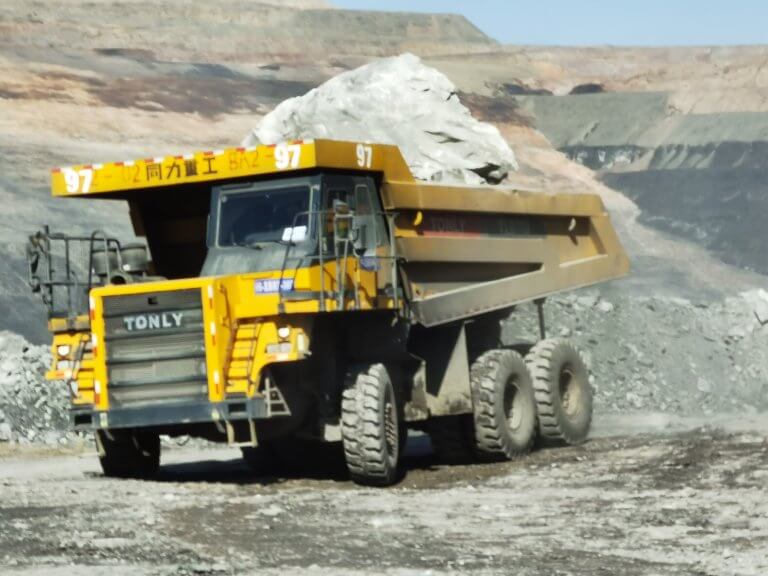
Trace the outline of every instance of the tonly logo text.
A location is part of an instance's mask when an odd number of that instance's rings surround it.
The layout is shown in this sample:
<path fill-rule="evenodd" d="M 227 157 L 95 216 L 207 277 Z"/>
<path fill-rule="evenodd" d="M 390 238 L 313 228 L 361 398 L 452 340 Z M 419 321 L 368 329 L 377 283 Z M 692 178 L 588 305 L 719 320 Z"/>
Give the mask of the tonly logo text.
<path fill-rule="evenodd" d="M 181 326 L 183 317 L 183 312 L 165 312 L 163 313 L 153 313 L 125 316 L 123 320 L 125 327 L 128 331 L 135 331 L 176 328 Z"/>

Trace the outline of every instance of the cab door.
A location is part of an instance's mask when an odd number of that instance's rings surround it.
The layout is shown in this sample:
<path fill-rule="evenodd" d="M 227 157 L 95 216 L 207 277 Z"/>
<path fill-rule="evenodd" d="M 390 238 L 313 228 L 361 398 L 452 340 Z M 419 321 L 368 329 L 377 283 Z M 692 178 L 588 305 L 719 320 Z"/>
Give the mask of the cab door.
<path fill-rule="evenodd" d="M 338 229 L 334 230 L 334 219 L 338 220 L 338 206 L 342 205 L 350 211 L 351 239 L 347 248 L 347 276 L 349 281 L 358 286 L 360 308 L 378 308 L 386 306 L 387 292 L 391 292 L 393 263 L 390 257 L 389 235 L 377 191 L 375 180 L 369 176 L 345 175 L 327 175 L 324 179 L 322 198 L 322 208 L 324 215 L 323 236 L 320 242 L 320 246 L 326 256 L 339 260 L 343 258 L 344 243 L 334 241 L 334 235 L 338 235 Z"/>

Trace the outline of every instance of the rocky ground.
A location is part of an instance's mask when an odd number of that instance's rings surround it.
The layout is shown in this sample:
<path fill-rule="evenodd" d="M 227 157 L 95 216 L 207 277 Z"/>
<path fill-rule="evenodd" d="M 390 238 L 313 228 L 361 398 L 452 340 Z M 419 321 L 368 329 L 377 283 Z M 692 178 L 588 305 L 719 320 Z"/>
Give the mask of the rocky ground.
<path fill-rule="evenodd" d="M 685 432 L 598 438 L 579 448 L 545 450 L 513 463 L 443 468 L 433 464 L 425 437 L 410 439 L 406 478 L 396 489 L 382 490 L 356 488 L 332 471 L 310 478 L 252 478 L 232 450 L 179 450 L 169 453 L 159 479 L 153 482 L 119 481 L 103 479 L 93 455 L 0 459 L 0 570 L 9 576 L 56 575 L 154 575 L 343 574 L 422 575 L 473 574 L 673 576 L 761 576 L 768 571 L 768 504 L 765 487 L 768 476 L 768 429 L 743 418 L 737 430 L 698 428 Z"/>

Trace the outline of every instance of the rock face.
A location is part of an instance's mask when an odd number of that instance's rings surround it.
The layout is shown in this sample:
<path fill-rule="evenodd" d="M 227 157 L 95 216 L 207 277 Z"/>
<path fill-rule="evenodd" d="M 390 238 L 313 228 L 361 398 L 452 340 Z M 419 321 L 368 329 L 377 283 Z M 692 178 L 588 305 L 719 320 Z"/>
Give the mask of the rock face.
<path fill-rule="evenodd" d="M 324 138 L 398 144 L 416 177 L 425 180 L 456 180 L 467 183 L 497 183 L 518 167 L 513 151 L 494 126 L 476 120 L 460 101 L 454 85 L 445 75 L 422 63 L 419 58 L 411 54 L 377 61 L 333 78 L 305 95 L 287 100 L 263 118 L 244 142 L 246 146 L 258 143 L 269 144 L 292 139 Z"/>
<path fill-rule="evenodd" d="M 149 0 L 130 0 L 126 2 L 112 2 L 101 0 L 72 0 L 65 3 L 49 0 L 33 5 L 20 0 L 0 2 L 0 20 L 3 24 L 3 41 L 8 38 L 15 43 L 57 49 L 91 51 L 107 50 L 116 55 L 133 55 L 168 62 L 190 60 L 194 62 L 257 62 L 274 58 L 285 60 L 305 59 L 309 61 L 339 56 L 372 57 L 391 55 L 410 49 L 423 54 L 462 54 L 487 51 L 498 45 L 464 17 L 450 14 L 404 13 L 377 11 L 328 9 L 326 2 L 294 0 L 235 0 L 225 3 L 202 3 L 185 0 L 167 0 L 161 7 Z M 107 32 L 103 27 L 106 22 L 114 23 Z"/>

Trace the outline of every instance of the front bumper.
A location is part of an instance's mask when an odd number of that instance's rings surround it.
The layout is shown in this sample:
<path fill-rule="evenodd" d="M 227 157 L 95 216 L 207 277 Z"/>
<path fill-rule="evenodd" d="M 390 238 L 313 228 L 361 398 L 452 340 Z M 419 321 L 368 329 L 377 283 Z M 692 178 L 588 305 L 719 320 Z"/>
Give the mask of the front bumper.
<path fill-rule="evenodd" d="M 206 402 L 196 402 L 152 405 L 112 409 L 108 411 L 95 411 L 88 408 L 74 407 L 70 408 L 70 422 L 75 430 L 86 430 L 146 427 L 263 419 L 268 417 L 265 398 L 249 398 L 216 403 Z"/>

